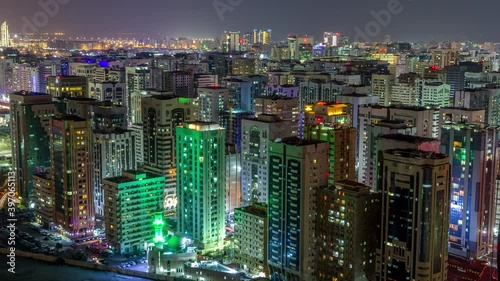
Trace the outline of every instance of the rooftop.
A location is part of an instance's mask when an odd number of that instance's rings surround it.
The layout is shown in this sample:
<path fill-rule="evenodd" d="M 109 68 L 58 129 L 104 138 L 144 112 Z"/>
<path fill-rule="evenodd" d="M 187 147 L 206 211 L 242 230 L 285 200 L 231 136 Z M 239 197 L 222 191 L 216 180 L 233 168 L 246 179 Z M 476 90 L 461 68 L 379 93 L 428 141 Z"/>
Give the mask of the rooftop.
<path fill-rule="evenodd" d="M 63 114 L 65 115 L 61 115 L 53 117 L 54 120 L 67 121 L 72 121 L 79 122 L 86 121 L 88 120 L 75 115 L 69 115 Z"/>
<path fill-rule="evenodd" d="M 305 146 L 322 143 L 321 141 L 311 140 L 300 139 L 299 137 L 287 137 L 287 138 L 275 140 L 275 143 L 280 143 L 291 146 Z"/>
<path fill-rule="evenodd" d="M 238 274 L 238 271 L 232 269 L 221 264 L 216 261 L 200 261 L 202 262 L 198 262 L 186 263 L 187 266 L 193 268 L 197 268 L 215 271 L 231 274 Z"/>
<path fill-rule="evenodd" d="M 381 136 L 381 138 L 386 139 L 401 141 L 419 144 L 427 142 L 439 142 L 439 140 L 431 138 L 427 138 L 423 137 L 415 136 L 400 134 L 388 134 L 390 135 L 385 135 Z"/>
<path fill-rule="evenodd" d="M 436 160 L 445 159 L 448 157 L 447 155 L 424 151 L 412 149 L 393 149 L 391 150 L 386 150 L 385 153 L 388 154 L 407 158 L 420 159 L 434 159 Z"/>
<path fill-rule="evenodd" d="M 117 177 L 107 178 L 104 180 L 118 184 L 124 183 L 133 182 L 140 180 L 158 178 L 162 177 L 164 176 L 157 175 L 152 173 L 139 171 L 124 171 L 122 175 Z"/>
<path fill-rule="evenodd" d="M 181 126 L 179 127 L 183 128 L 198 131 L 212 131 L 219 130 L 223 129 L 218 125 L 220 124 L 213 122 L 193 121 L 195 122 L 187 122 Z"/>
<path fill-rule="evenodd" d="M 243 212 L 248 213 L 261 217 L 267 217 L 267 207 L 263 205 L 258 204 L 254 204 L 254 205 L 238 208 L 235 210 L 239 210 Z"/>

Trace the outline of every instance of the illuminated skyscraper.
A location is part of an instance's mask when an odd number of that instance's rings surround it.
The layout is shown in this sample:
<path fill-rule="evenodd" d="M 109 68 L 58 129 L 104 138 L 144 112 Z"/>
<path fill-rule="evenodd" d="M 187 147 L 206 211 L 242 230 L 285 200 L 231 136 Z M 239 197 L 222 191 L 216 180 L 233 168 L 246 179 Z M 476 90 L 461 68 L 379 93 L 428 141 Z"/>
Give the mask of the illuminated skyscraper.
<path fill-rule="evenodd" d="M 290 280 L 306 281 L 315 280 L 316 264 L 315 255 L 317 254 L 316 247 L 315 230 L 317 213 L 316 206 L 318 189 L 328 187 L 328 143 L 322 143 L 315 141 L 302 140 L 295 137 L 269 142 L 269 191 L 268 208 L 269 230 L 268 258 L 271 280 L 292 281 Z"/>
<path fill-rule="evenodd" d="M 227 53 L 230 52 L 237 52 L 241 51 L 241 46 L 244 40 L 240 39 L 241 35 L 240 32 L 225 32 L 222 36 L 221 42 L 222 44 L 222 50 Z"/>
<path fill-rule="evenodd" d="M 50 130 L 51 134 L 50 145 L 52 183 L 55 194 L 54 202 L 55 212 L 55 222 L 63 234 L 71 239 L 83 237 L 93 236 L 93 229 L 95 225 L 93 187 L 92 156 L 92 142 L 91 121 L 74 116 L 66 115 L 68 116 L 54 117 L 50 120 Z"/>
<path fill-rule="evenodd" d="M 338 44 L 338 39 L 339 33 L 331 32 L 324 32 L 324 45 L 328 47 L 336 47 Z"/>
<path fill-rule="evenodd" d="M 11 45 L 9 29 L 8 25 L 6 21 L 4 21 L 1 26 L 0 29 L 0 37 L 1 35 L 0 42 L 0 46 L 3 47 L 10 47 Z"/>
<path fill-rule="evenodd" d="M 102 185 L 103 179 L 120 176 L 123 171 L 137 169 L 135 154 L 135 137 L 134 132 L 118 128 L 110 132 L 106 132 L 101 130 L 95 130 L 93 134 L 93 172 L 94 176 L 93 189 L 95 208 L 95 214 L 103 216 L 105 210 L 104 205 L 106 201 L 104 195 Z"/>
<path fill-rule="evenodd" d="M 189 122 L 176 128 L 176 150 L 178 206 L 177 210 L 178 228 L 179 232 L 190 236 L 198 242 L 199 249 L 204 253 L 222 249 L 225 235 L 225 192 L 226 188 L 225 181 L 225 130 L 215 123 L 197 122 Z"/>
<path fill-rule="evenodd" d="M 52 97 L 46 94 L 22 92 L 10 93 L 11 130 L 13 167 L 16 173 L 16 186 L 20 196 L 29 202 L 32 198 L 33 194 L 33 174 L 44 172 L 51 167 L 50 158 L 49 131 L 50 133 L 50 118 L 60 112 L 57 104 L 52 101 Z"/>
<path fill-rule="evenodd" d="M 40 92 L 42 91 L 40 88 L 40 81 L 39 68 L 28 64 L 16 64 L 13 70 L 13 87 L 14 91 Z"/>
<path fill-rule="evenodd" d="M 268 182 L 269 178 L 268 169 L 268 142 L 273 141 L 279 138 L 294 136 L 293 131 L 292 121 L 288 120 L 284 120 L 275 115 L 261 114 L 258 118 L 246 119 L 242 120 L 242 136 L 241 143 L 242 147 L 241 151 L 242 155 L 241 161 L 242 163 L 241 172 L 242 194 L 242 205 L 247 206 L 253 203 L 267 203 L 268 199 Z"/>
<path fill-rule="evenodd" d="M 224 116 L 225 112 L 229 109 L 230 91 L 229 89 L 220 87 L 206 87 L 198 89 L 198 117 L 200 121 L 207 122 L 214 122 L 220 124 L 222 127 L 224 123 Z"/>
<path fill-rule="evenodd" d="M 175 150 L 176 144 L 176 126 L 182 125 L 185 122 L 194 121 L 194 111 L 193 100 L 189 98 L 179 98 L 168 94 L 162 95 L 156 94 L 142 98 L 143 130 L 143 142 L 144 170 L 159 175 L 165 176 L 165 197 L 164 206 L 166 210 L 171 211 L 175 210 L 177 204 L 176 187 L 176 154 Z"/>
<path fill-rule="evenodd" d="M 450 179 L 450 171 L 449 158 L 445 155 L 409 149 L 409 150 L 396 149 L 383 152 L 380 174 L 381 194 L 381 206 L 379 238 L 376 254 L 376 281 L 403 280 L 447 280 L 448 254 L 448 246 Z"/>
<path fill-rule="evenodd" d="M 373 280 L 375 276 L 375 264 L 376 236 L 373 232 L 377 225 L 377 211 L 380 204 L 377 194 L 370 191 L 370 188 L 359 183 L 351 181 L 338 181 L 335 185 L 318 189 L 317 204 L 316 233 L 318 250 L 316 257 L 317 265 L 317 280 L 322 281 L 340 280 L 359 281 Z"/>
<path fill-rule="evenodd" d="M 317 125 L 307 125 L 304 130 L 304 139 L 328 142 L 330 146 L 329 153 L 329 170 L 328 174 L 329 182 L 329 186 L 340 180 L 355 180 L 356 176 L 355 166 L 356 162 L 356 141 L 357 133 L 355 128 L 344 126 L 330 127 L 323 124 Z"/>
<path fill-rule="evenodd" d="M 152 72 L 151 67 L 145 66 L 140 66 L 136 67 L 126 67 L 125 83 L 126 87 L 126 101 L 124 105 L 129 108 L 128 116 L 130 124 L 141 123 L 136 120 L 132 120 L 133 116 L 136 115 L 136 110 L 138 109 L 137 104 L 134 106 L 128 106 L 133 103 L 131 99 L 134 92 L 138 92 L 148 90 L 152 88 Z M 135 121 L 136 123 L 132 122 Z"/>
<path fill-rule="evenodd" d="M 378 97 L 379 105 L 384 106 L 389 106 L 391 101 L 392 95 L 392 87 L 395 82 L 395 76 L 391 74 L 374 74 L 372 77 L 372 95 L 376 96 Z"/>
<path fill-rule="evenodd" d="M 262 31 L 262 44 L 265 45 L 269 45 L 271 43 L 272 37 L 272 31 L 273 30 L 270 29 Z"/>
<path fill-rule="evenodd" d="M 494 216 L 495 184 L 498 161 L 496 160 L 498 139 L 498 130 L 494 127 L 486 127 L 480 124 L 451 123 L 442 125 L 441 134 L 441 152 L 450 156 L 451 172 L 451 203 L 449 237 L 450 248 L 449 253 L 468 259 L 482 256 L 493 250 L 489 247 L 492 243 L 495 220 Z"/>
<path fill-rule="evenodd" d="M 105 179 L 103 182 L 104 195 L 106 200 L 105 224 L 106 236 L 110 244 L 116 247 L 117 251 L 122 254 L 136 252 L 144 249 L 145 242 L 149 242 L 154 239 L 155 242 L 163 237 L 160 235 L 155 236 L 156 226 L 153 230 L 152 225 L 158 226 L 162 225 L 162 221 L 155 218 L 156 213 L 163 199 L 163 190 L 165 178 L 162 176 L 136 171 L 125 171 L 119 176 Z M 163 216 L 163 211 L 159 213 Z"/>

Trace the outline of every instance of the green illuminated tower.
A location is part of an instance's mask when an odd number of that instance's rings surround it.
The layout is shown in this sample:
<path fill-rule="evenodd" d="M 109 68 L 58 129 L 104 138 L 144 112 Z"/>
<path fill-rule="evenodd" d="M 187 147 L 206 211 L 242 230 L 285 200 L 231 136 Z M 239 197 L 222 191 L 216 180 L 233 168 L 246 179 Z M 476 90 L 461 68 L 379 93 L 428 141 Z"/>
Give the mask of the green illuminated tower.
<path fill-rule="evenodd" d="M 163 236 L 163 229 L 164 225 L 163 216 L 163 212 L 160 210 L 159 210 L 155 213 L 154 226 L 155 232 L 154 243 L 158 246 L 162 245 L 165 241 L 164 237 Z"/>
<path fill-rule="evenodd" d="M 199 243 L 197 247 L 205 253 L 215 250 L 222 249 L 225 233 L 225 130 L 215 123 L 197 122 L 189 122 L 181 127 L 177 127 L 176 134 L 177 189 L 178 199 L 177 213 L 178 217 L 178 230 L 183 234 L 190 236 Z"/>

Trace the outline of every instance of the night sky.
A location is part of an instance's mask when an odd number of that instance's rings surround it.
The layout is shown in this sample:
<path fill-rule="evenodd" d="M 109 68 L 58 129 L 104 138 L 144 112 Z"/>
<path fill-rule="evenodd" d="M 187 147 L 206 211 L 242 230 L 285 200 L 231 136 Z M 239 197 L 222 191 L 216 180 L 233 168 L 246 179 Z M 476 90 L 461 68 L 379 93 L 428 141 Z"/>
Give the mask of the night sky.
<path fill-rule="evenodd" d="M 216 0 L 222 3 L 241 3 L 224 14 L 222 22 L 213 5 L 214 0 L 58 0 L 70 2 L 61 6 L 59 12 L 44 26 L 40 28 L 40 32 L 65 32 L 69 35 L 102 36 L 119 36 L 126 37 L 125 33 L 134 33 L 136 38 L 147 36 L 166 36 L 171 37 L 186 36 L 195 37 L 208 36 L 217 37 L 225 30 L 246 32 L 256 28 L 273 30 L 273 40 L 284 40 L 287 34 L 302 33 L 309 33 L 319 38 L 323 31 L 334 31 L 354 36 L 356 26 L 364 29 L 367 22 L 374 20 L 369 11 L 386 9 L 389 2 L 398 0 L 299 0 Z M 500 8 L 500 0 L 401 0 L 402 13 L 393 16 L 389 25 L 383 29 L 375 39 L 382 39 L 385 34 L 391 34 L 393 40 L 416 42 L 425 41 L 467 40 L 500 42 L 500 30 L 496 22 Z M 48 2 L 57 0 L 0 0 L 0 21 L 8 20 L 12 34 L 21 31 L 23 25 L 22 18 L 32 19 L 35 13 L 42 10 L 38 2 Z"/>

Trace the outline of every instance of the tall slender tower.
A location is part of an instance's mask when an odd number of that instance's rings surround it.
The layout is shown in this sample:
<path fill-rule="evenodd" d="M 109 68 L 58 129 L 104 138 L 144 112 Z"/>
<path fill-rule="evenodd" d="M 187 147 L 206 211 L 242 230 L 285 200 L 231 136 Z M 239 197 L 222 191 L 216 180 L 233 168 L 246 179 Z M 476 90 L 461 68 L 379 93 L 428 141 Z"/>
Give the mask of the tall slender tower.
<path fill-rule="evenodd" d="M 449 158 L 445 155 L 411 149 L 395 149 L 383 152 L 380 174 L 381 194 L 381 209 L 378 248 L 376 252 L 376 281 L 401 280 L 416 280 L 420 281 L 435 280 L 447 280 L 448 254 L 448 237 L 450 182 L 450 169 Z"/>
<path fill-rule="evenodd" d="M 175 134 L 176 132 L 176 126 L 194 120 L 194 109 L 191 98 L 179 98 L 172 95 L 161 95 L 155 94 L 142 98 L 141 103 L 143 120 L 142 124 L 143 128 L 143 162 L 145 171 L 160 175 L 165 176 L 165 197 L 164 204 L 166 211 L 174 211 L 177 205 L 176 186 Z"/>
<path fill-rule="evenodd" d="M 4 21 L 1 26 L 0 29 L 0 37 L 1 35 L 0 42 L 0 47 L 10 47 L 11 45 L 10 38 L 9 29 L 8 25 L 6 21 Z"/>
<path fill-rule="evenodd" d="M 329 144 L 316 141 L 303 140 L 296 137 L 269 142 L 269 178 L 268 183 L 269 187 L 268 214 L 269 225 L 268 230 L 268 263 L 272 280 L 289 281 L 304 281 L 315 280 L 316 264 L 315 256 L 316 252 L 316 242 L 315 231 L 317 191 L 328 186 L 328 152 Z"/>
<path fill-rule="evenodd" d="M 52 102 L 52 98 L 50 95 L 38 93 L 18 92 L 10 94 L 10 101 L 12 152 L 13 167 L 16 173 L 16 185 L 18 188 L 19 196 L 26 200 L 33 200 L 33 181 L 32 176 L 37 173 L 44 172 L 49 169 L 51 165 L 50 161 L 49 138 L 50 127 L 49 120 L 59 111 L 56 103 Z"/>
<path fill-rule="evenodd" d="M 91 134 L 91 122 L 90 120 L 68 115 L 69 116 L 55 117 L 50 120 L 51 137 L 50 140 L 50 154 L 52 175 L 52 183 L 55 194 L 54 202 L 55 210 L 55 222 L 60 228 L 61 233 L 72 239 L 83 237 L 93 236 L 93 229 L 95 225 L 93 194 L 92 151 Z"/>
<path fill-rule="evenodd" d="M 225 163 L 225 130 L 215 123 L 199 122 L 189 122 L 176 128 L 177 193 L 178 197 L 178 207 L 177 212 L 179 232 L 192 236 L 198 243 L 199 248 L 205 253 L 216 250 L 222 249 L 225 235 Z"/>

